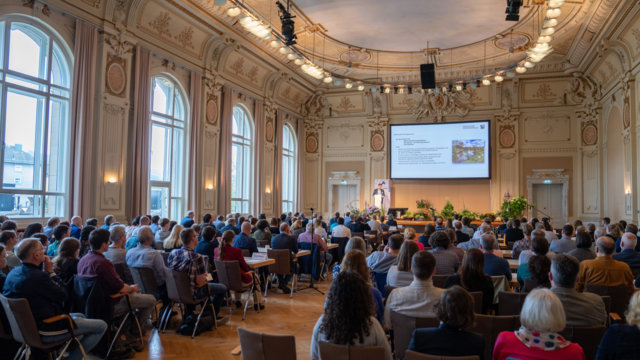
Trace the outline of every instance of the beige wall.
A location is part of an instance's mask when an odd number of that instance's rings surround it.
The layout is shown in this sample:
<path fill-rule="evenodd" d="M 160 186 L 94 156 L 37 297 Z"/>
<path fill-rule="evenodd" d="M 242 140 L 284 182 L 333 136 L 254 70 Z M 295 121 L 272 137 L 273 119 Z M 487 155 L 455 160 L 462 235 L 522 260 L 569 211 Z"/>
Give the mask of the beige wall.
<path fill-rule="evenodd" d="M 424 199 L 431 201 L 436 209 L 442 209 L 448 199 L 450 200 L 456 211 L 466 209 L 477 212 L 490 212 L 491 180 L 396 180 L 392 182 L 392 207 L 407 207 L 411 211 L 416 211 L 416 200 Z"/>
<path fill-rule="evenodd" d="M 622 120 L 618 109 L 614 108 L 606 120 L 607 140 L 605 149 L 606 155 L 605 171 L 606 183 L 607 207 L 607 215 L 613 219 L 622 219 L 624 215 L 625 203 L 624 154 L 623 141 L 619 141 L 622 133 Z"/>

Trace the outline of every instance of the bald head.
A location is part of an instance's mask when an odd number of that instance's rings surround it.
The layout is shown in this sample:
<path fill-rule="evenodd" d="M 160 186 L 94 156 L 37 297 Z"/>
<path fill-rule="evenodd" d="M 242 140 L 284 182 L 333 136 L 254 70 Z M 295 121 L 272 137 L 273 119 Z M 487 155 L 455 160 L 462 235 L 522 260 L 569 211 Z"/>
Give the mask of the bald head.
<path fill-rule="evenodd" d="M 637 236 L 631 233 L 625 233 L 622 235 L 621 242 L 621 248 L 626 249 L 634 250 L 636 246 L 637 240 Z"/>
<path fill-rule="evenodd" d="M 249 235 L 251 232 L 251 224 L 248 222 L 243 222 L 241 226 L 241 229 L 242 233 Z"/>
<path fill-rule="evenodd" d="M 604 236 L 597 239 L 596 244 L 597 248 L 596 249 L 598 254 L 596 255 L 601 256 L 608 256 L 612 255 L 615 250 L 615 241 L 611 238 L 607 236 Z"/>
<path fill-rule="evenodd" d="M 149 226 L 143 225 L 138 231 L 138 242 L 143 245 L 149 245 L 153 242 L 154 236 L 153 232 Z"/>

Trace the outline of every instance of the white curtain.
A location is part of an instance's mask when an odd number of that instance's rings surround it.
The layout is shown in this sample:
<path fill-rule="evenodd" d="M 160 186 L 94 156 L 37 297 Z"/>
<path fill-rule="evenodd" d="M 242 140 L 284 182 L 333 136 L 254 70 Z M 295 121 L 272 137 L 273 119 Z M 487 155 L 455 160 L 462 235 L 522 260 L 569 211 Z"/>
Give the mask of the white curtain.
<path fill-rule="evenodd" d="M 283 130 L 285 114 L 282 110 L 278 109 L 276 115 L 276 127 L 275 125 L 276 132 L 275 137 L 276 141 L 275 152 L 275 165 L 274 188 L 273 194 L 274 202 L 274 212 L 275 216 L 279 216 L 282 212 L 282 205 L 283 193 L 282 189 L 283 183 L 282 173 L 283 169 L 282 158 Z"/>
<path fill-rule="evenodd" d="M 297 138 L 298 142 L 297 149 L 297 172 L 296 183 L 297 181 L 296 211 L 304 211 L 303 195 L 304 191 L 303 180 L 303 169 L 304 163 L 305 145 L 305 141 L 304 120 L 298 117 L 297 122 Z"/>
<path fill-rule="evenodd" d="M 199 154 L 200 137 L 202 133 L 201 126 L 202 90 L 202 76 L 193 70 L 190 75 L 190 91 L 189 98 L 191 109 L 189 139 L 188 186 L 187 207 L 197 212 L 199 211 L 200 207 L 197 201 L 202 193 L 198 174 L 199 176 L 201 165 L 201 158 Z"/>
<path fill-rule="evenodd" d="M 131 166 L 131 198 L 128 215 L 134 217 L 148 212 L 148 192 L 149 170 L 149 158 L 150 150 L 149 127 L 151 82 L 150 67 L 151 55 L 149 50 L 138 45 L 135 52 L 134 93 L 134 107 L 133 126 L 130 139 L 133 146 Z"/>
<path fill-rule="evenodd" d="M 254 121 L 255 125 L 254 144 L 254 150 L 255 154 L 254 161 L 254 195 L 253 200 L 254 214 L 259 214 L 263 212 L 263 208 L 262 197 L 264 193 L 264 185 L 263 181 L 264 177 L 264 171 L 261 170 L 264 168 L 264 102 L 260 100 L 254 100 Z"/>
<path fill-rule="evenodd" d="M 220 147 L 219 152 L 220 156 L 218 190 L 218 214 L 226 214 L 230 212 L 231 200 L 231 148 L 233 108 L 232 104 L 233 90 L 228 86 L 224 86 L 222 94 L 221 130 L 220 135 Z"/>

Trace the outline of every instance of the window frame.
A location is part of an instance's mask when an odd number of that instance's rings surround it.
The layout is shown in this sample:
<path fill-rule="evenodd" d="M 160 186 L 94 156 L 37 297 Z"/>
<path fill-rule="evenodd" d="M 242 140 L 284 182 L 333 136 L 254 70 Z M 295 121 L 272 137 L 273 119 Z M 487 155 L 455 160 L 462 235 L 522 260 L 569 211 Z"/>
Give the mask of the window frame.
<path fill-rule="evenodd" d="M 161 213 L 157 215 L 179 221 L 186 210 L 186 203 L 188 190 L 187 177 L 187 172 L 189 157 L 187 156 L 188 150 L 189 121 L 190 117 L 190 105 L 188 101 L 187 94 L 180 81 L 168 73 L 162 72 L 151 75 L 151 83 L 149 117 L 149 164 L 148 185 L 147 189 L 148 193 L 148 213 L 153 215 L 151 208 L 152 204 L 151 197 L 153 188 L 166 189 L 168 194 L 166 208 L 167 214 Z M 169 171 L 168 180 L 152 180 L 151 173 L 151 154 L 153 142 L 153 130 L 154 126 L 170 130 L 170 141 L 171 143 L 168 149 L 165 142 L 165 154 L 169 154 Z M 170 115 L 154 111 L 154 94 L 155 82 L 158 77 L 170 82 L 173 85 L 171 109 L 172 114 Z M 179 175 L 181 184 L 181 194 L 174 197 L 174 187 L 173 185 L 175 172 L 181 169 L 175 169 L 174 159 L 172 155 L 175 150 L 176 133 L 182 131 L 182 166 L 182 174 Z M 182 102 L 182 109 L 183 117 L 181 120 L 176 114 L 176 97 L 180 98 Z M 174 209 L 174 201 L 180 201 L 179 209 Z M 164 203 L 161 207 L 161 212 L 164 211 Z M 157 118 L 161 118 L 165 121 L 158 121 Z"/>
<path fill-rule="evenodd" d="M 238 212 L 244 214 L 248 214 L 252 212 L 254 189 L 254 172 L 255 154 L 254 141 L 255 133 L 254 120 L 250 112 L 244 105 L 239 103 L 234 105 L 232 109 L 231 140 L 231 147 L 230 151 L 231 161 L 231 181 L 229 190 L 230 194 L 230 208 L 233 213 Z M 232 170 L 234 168 L 233 157 L 234 146 L 242 149 L 242 156 L 237 158 L 242 161 L 242 177 L 244 181 L 240 184 L 241 192 L 240 197 L 233 197 L 233 190 L 235 181 Z M 233 127 L 237 111 L 242 113 L 243 130 L 243 134 L 234 134 Z M 234 207 L 234 203 L 240 203 L 241 211 Z M 243 135 L 248 130 L 248 136 Z"/>
<path fill-rule="evenodd" d="M 34 134 L 34 144 L 40 148 L 38 160 L 34 158 L 33 185 L 32 189 L 24 189 L 12 187 L 4 188 L 5 164 L 5 146 L 0 146 L 0 194 L 9 194 L 19 201 L 26 196 L 38 201 L 33 203 L 33 214 L 21 215 L 9 215 L 21 221 L 44 219 L 51 216 L 67 217 L 70 211 L 70 205 L 71 181 L 68 176 L 70 170 L 72 151 L 70 147 L 71 139 L 71 114 L 73 83 L 73 54 L 67 43 L 58 32 L 34 18 L 17 14 L 9 14 L 0 17 L 2 39 L 0 45 L 0 139 L 3 143 L 7 132 L 6 123 L 8 93 L 23 93 L 29 96 L 42 98 L 42 104 L 38 104 L 37 116 L 43 117 L 36 120 L 36 130 L 41 129 L 40 133 Z M 11 28 L 13 23 L 26 27 L 22 31 L 29 37 L 29 31 L 40 32 L 46 37 L 47 43 L 45 74 L 43 78 L 36 77 L 9 69 Z M 63 167 L 50 171 L 49 147 L 51 136 L 49 125 L 52 120 L 52 103 L 57 101 L 66 105 L 66 115 L 59 120 L 65 123 L 60 132 L 64 137 L 61 141 L 64 145 L 56 152 L 62 156 L 54 162 Z M 55 55 L 58 64 L 65 72 L 68 82 L 67 86 L 54 84 L 52 70 Z M 54 174 L 65 174 L 59 191 L 47 190 L 47 180 Z M 49 205 L 55 213 L 48 213 L 47 200 L 61 198 L 61 213 L 58 213 L 58 204 Z M 37 86 L 38 90 L 25 85 L 25 83 Z M 43 66 L 45 59 L 41 57 L 38 62 Z M 21 84 L 7 79 L 12 78 L 22 82 Z"/>
<path fill-rule="evenodd" d="M 282 213 L 294 212 L 296 208 L 297 198 L 297 174 L 298 176 L 297 162 L 298 152 L 296 134 L 293 127 L 288 123 L 283 124 L 282 151 L 281 157 L 282 165 L 282 173 L 280 174 L 282 179 L 281 199 Z M 285 147 L 285 136 L 289 136 L 290 147 Z M 288 177 L 284 175 L 289 175 Z"/>

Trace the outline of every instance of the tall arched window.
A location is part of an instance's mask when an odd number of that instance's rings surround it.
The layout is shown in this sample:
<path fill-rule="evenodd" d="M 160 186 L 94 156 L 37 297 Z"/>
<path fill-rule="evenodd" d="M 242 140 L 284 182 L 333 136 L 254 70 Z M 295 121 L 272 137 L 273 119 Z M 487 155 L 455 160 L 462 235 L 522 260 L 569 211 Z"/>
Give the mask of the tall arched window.
<path fill-rule="evenodd" d="M 231 211 L 246 214 L 250 212 L 251 206 L 251 199 L 253 183 L 253 151 L 252 147 L 253 133 L 253 128 L 249 113 L 242 106 L 235 106 L 233 109 L 232 132 L 232 155 L 231 178 Z"/>
<path fill-rule="evenodd" d="M 296 143 L 293 130 L 287 123 L 283 128 L 282 162 L 282 212 L 291 212 L 295 211 L 297 167 L 296 156 Z"/>
<path fill-rule="evenodd" d="M 54 216 L 67 216 L 67 196 L 69 188 L 70 128 L 70 109 L 71 86 L 70 54 L 48 29 L 20 21 L 0 21 L 0 113 L 1 118 L 0 135 L 4 144 L 0 149 L 2 161 L 1 174 L 3 182 L 0 192 L 0 214 L 16 218 L 40 218 Z"/>
<path fill-rule="evenodd" d="M 154 76 L 152 80 L 152 90 L 150 128 L 150 166 L 149 171 L 150 179 L 149 184 L 150 214 L 157 215 L 175 220 L 179 220 L 184 213 L 186 188 L 185 174 L 186 162 L 186 143 L 185 139 L 187 112 L 185 105 L 185 96 L 175 81 L 165 76 Z"/>

